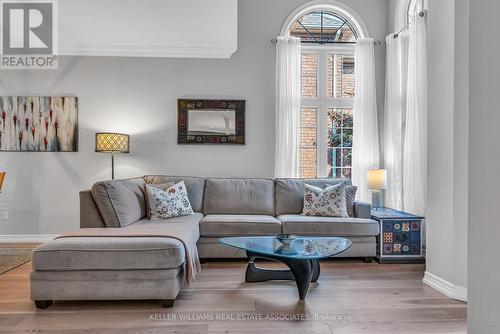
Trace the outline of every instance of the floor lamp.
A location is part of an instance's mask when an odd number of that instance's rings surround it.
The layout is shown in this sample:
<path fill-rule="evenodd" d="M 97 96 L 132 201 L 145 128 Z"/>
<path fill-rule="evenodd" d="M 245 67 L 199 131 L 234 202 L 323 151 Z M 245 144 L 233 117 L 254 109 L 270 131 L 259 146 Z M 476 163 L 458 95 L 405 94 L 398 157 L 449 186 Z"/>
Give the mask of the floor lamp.
<path fill-rule="evenodd" d="M 129 135 L 125 134 L 117 133 L 104 132 L 100 132 L 96 133 L 95 144 L 95 152 L 103 153 L 107 153 L 111 154 L 111 163 L 112 179 L 114 180 L 114 154 L 128 153 L 130 152 L 129 147 Z"/>

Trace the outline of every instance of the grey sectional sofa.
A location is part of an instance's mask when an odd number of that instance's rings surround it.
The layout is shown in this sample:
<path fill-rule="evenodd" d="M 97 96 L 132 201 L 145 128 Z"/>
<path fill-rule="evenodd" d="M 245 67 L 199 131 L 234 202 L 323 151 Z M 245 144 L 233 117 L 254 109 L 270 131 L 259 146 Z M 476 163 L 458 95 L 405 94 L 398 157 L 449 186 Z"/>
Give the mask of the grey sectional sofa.
<path fill-rule="evenodd" d="M 303 203 L 303 183 L 321 186 L 349 182 L 342 179 L 307 179 L 219 178 L 182 177 L 158 175 L 149 175 L 133 179 L 98 182 L 91 189 L 80 192 L 80 228 L 125 228 L 140 232 L 152 228 L 169 230 L 174 223 L 193 227 L 192 244 L 196 243 L 200 258 L 245 258 L 245 252 L 220 245 L 217 240 L 222 237 L 272 235 L 279 233 L 322 236 L 342 236 L 352 240 L 352 247 L 340 256 L 370 258 L 376 255 L 376 237 L 379 232 L 379 225 L 370 218 L 371 208 L 369 204 L 356 202 L 354 206 L 354 217 L 345 218 L 323 217 L 309 217 L 301 215 Z M 54 240 L 37 248 L 33 254 L 33 270 L 31 274 L 31 294 L 38 307 L 47 307 L 54 300 L 107 299 L 162 299 L 166 306 L 170 306 L 183 285 L 182 279 L 184 270 L 185 255 L 182 243 L 176 239 L 162 238 L 130 238 L 108 237 L 104 238 L 66 238 Z M 143 188 L 144 183 L 162 183 L 185 181 L 189 198 L 195 214 L 163 221 L 149 221 L 146 217 L 146 203 Z"/>
<path fill-rule="evenodd" d="M 345 218 L 325 217 L 310 217 L 301 215 L 303 204 L 303 183 L 319 186 L 330 185 L 350 181 L 343 179 L 311 179 L 217 178 L 183 177 L 156 175 L 148 175 L 141 178 L 101 182 L 95 185 L 92 190 L 82 191 L 80 195 L 80 228 L 107 226 L 101 214 L 107 209 L 107 196 L 111 193 L 98 190 L 103 186 L 117 188 L 115 192 L 122 198 L 116 198 L 116 203 L 137 202 L 129 207 L 137 209 L 128 213 L 121 223 L 127 226 L 138 221 L 144 222 L 146 213 L 144 195 L 142 191 L 142 183 L 160 183 L 184 181 L 193 210 L 203 214 L 199 222 L 200 238 L 198 242 L 200 258 L 239 258 L 246 257 L 243 252 L 219 245 L 218 238 L 230 236 L 271 235 L 279 233 L 289 233 L 303 235 L 345 236 L 353 241 L 353 246 L 347 251 L 341 254 L 342 257 L 374 257 L 376 253 L 376 237 L 379 232 L 379 225 L 371 219 L 371 205 L 366 203 L 355 202 L 354 217 Z"/>

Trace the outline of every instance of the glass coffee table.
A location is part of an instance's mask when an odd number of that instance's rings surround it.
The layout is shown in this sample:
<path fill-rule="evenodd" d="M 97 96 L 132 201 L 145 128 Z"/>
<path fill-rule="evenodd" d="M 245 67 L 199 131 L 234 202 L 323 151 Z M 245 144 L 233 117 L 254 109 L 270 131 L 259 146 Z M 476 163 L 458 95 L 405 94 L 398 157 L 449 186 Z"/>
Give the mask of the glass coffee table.
<path fill-rule="evenodd" d="M 219 242 L 224 245 L 240 249 L 245 250 L 249 261 L 247 266 L 245 278 L 246 282 L 260 282 L 270 280 L 295 280 L 298 290 L 300 299 L 303 300 L 306 296 L 310 283 L 318 281 L 320 274 L 320 269 L 319 260 L 339 254 L 350 248 L 352 244 L 350 240 L 338 237 L 299 237 L 290 245 L 285 245 L 273 236 L 265 236 L 261 237 L 231 237 L 219 239 Z M 257 258 L 269 259 L 280 262 L 288 266 L 289 270 L 276 270 L 262 269 L 255 266 L 254 261 Z"/>

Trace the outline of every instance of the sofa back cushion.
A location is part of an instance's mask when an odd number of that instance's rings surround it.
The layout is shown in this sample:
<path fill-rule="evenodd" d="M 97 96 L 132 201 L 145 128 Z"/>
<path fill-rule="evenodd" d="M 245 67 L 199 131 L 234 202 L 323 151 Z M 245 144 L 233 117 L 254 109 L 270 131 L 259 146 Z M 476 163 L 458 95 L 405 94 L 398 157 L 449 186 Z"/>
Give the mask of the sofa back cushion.
<path fill-rule="evenodd" d="M 222 178 L 207 178 L 205 187 L 204 206 L 204 214 L 246 214 L 275 215 L 274 181 L 270 179 Z"/>
<path fill-rule="evenodd" d="M 300 214 L 303 209 L 304 190 L 303 183 L 322 188 L 326 185 L 334 185 L 343 182 L 347 185 L 351 184 L 350 180 L 346 179 L 319 178 L 313 179 L 282 178 L 277 178 L 275 181 L 276 203 L 276 215 L 287 214 Z"/>
<path fill-rule="evenodd" d="M 205 178 L 199 177 L 186 177 L 178 176 L 156 175 L 144 175 L 144 181 L 150 184 L 177 183 L 181 181 L 184 181 L 188 195 L 189 200 L 192 207 L 193 211 L 198 212 L 202 212 L 203 208 L 203 202 L 205 182 Z"/>
<path fill-rule="evenodd" d="M 135 178 L 135 179 L 104 181 L 95 183 L 92 187 L 92 195 L 104 221 L 106 227 L 124 227 L 134 223 L 145 217 L 146 213 L 144 186 L 144 182 L 142 178 Z"/>

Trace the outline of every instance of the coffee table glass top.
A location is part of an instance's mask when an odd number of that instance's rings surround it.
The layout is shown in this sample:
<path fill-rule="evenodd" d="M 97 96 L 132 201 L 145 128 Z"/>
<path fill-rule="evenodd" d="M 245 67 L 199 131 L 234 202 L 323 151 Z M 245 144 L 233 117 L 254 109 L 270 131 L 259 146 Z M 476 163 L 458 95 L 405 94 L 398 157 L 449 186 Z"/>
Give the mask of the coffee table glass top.
<path fill-rule="evenodd" d="M 260 237 L 231 237 L 219 239 L 219 243 L 262 255 L 267 255 L 287 258 L 302 259 L 318 259 L 327 258 L 343 252 L 351 247 L 352 243 L 350 240 L 338 237 L 299 237 L 289 246 L 284 245 L 273 236 L 264 236 Z"/>

